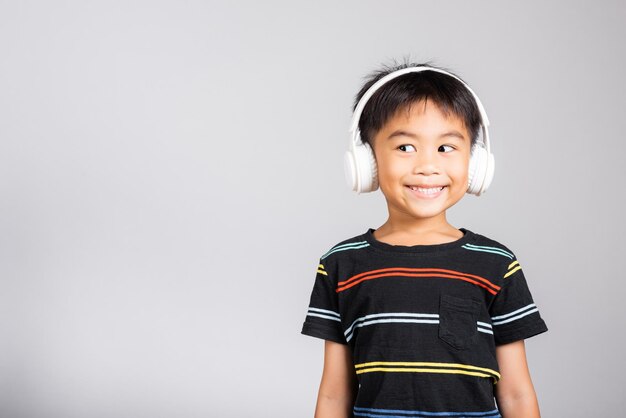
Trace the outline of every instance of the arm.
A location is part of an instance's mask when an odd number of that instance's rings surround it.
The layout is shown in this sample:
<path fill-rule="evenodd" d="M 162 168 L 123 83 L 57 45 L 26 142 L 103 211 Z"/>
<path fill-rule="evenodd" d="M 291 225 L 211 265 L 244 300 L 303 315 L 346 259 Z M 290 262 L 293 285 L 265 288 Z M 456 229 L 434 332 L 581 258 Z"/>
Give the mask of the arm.
<path fill-rule="evenodd" d="M 326 340 L 325 342 L 324 365 L 323 372 L 316 405 L 315 418 L 345 418 L 352 417 L 352 410 L 358 386 L 349 346 Z"/>
<path fill-rule="evenodd" d="M 539 406 L 531 379 L 526 359 L 524 340 L 519 340 L 514 342 L 502 345 L 496 346 L 496 355 L 501 374 L 501 378 L 495 387 L 495 394 L 497 401 L 498 407 L 504 418 L 540 418 Z"/>

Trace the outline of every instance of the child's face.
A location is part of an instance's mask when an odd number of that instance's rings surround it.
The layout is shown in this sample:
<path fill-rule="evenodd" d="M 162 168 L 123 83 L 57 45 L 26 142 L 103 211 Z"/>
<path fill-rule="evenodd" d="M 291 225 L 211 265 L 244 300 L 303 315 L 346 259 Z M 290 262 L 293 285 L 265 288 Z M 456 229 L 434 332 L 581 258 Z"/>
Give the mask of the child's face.
<path fill-rule="evenodd" d="M 373 139 L 373 149 L 377 162 L 380 187 L 387 201 L 390 218 L 407 221 L 427 220 L 436 223 L 445 219 L 445 211 L 459 201 L 467 191 L 469 162 L 471 149 L 470 136 L 462 120 L 452 114 L 447 118 L 433 101 L 422 101 L 400 111 L 386 123 Z M 412 190 L 411 186 L 421 186 L 429 188 L 436 186 L 444 186 L 443 190 L 430 194 L 422 191 Z"/>

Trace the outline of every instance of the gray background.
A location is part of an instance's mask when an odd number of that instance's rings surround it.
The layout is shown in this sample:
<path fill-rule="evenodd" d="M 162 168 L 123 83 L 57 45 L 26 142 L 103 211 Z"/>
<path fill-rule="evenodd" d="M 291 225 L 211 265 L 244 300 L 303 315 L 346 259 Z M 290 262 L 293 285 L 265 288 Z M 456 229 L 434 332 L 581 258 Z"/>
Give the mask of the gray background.
<path fill-rule="evenodd" d="M 0 417 L 312 417 L 322 366 L 324 341 L 300 335 L 319 256 L 337 242 L 383 224 L 387 210 L 381 193 L 357 196 L 344 185 L 342 158 L 347 145 L 351 102 L 365 75 L 389 59 L 406 56 L 449 68 L 465 79 L 482 99 L 489 116 L 497 171 L 489 191 L 480 197 L 468 195 L 447 213 L 450 222 L 502 241 L 517 254 L 550 332 L 526 341 L 530 367 L 544 417 L 614 416 L 624 413 L 624 291 L 623 274 L 624 152 L 626 6 L 623 2 L 373 1 L 328 2 L 72 1 L 0 2 Z"/>

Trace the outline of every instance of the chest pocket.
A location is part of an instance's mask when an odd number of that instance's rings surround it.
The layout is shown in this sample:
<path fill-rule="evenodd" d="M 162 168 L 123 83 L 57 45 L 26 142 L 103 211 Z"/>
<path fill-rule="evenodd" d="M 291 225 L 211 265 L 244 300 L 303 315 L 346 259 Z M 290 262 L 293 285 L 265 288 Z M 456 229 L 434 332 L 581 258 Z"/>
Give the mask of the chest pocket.
<path fill-rule="evenodd" d="M 440 298 L 439 315 L 439 327 L 438 334 L 439 338 L 457 350 L 463 350 L 468 348 L 475 342 L 477 334 L 477 322 L 480 306 L 480 302 L 473 299 L 467 299 L 445 294 L 441 294 Z"/>

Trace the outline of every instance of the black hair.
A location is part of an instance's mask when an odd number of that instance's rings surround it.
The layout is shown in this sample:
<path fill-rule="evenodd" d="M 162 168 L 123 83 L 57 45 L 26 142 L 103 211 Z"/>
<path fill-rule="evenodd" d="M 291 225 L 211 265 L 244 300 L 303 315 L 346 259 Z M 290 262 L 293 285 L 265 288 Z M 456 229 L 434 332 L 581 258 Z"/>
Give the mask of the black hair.
<path fill-rule="evenodd" d="M 476 143 L 479 133 L 481 122 L 480 112 L 473 95 L 462 82 L 446 74 L 434 71 L 423 71 L 405 74 L 389 81 L 375 92 L 364 107 L 358 124 L 362 140 L 373 147 L 373 139 L 376 134 L 397 112 L 408 108 L 416 102 L 432 100 L 446 116 L 452 114 L 462 120 L 470 136 L 472 146 Z M 353 111 L 365 93 L 371 86 L 383 77 L 395 71 L 406 68 L 418 66 L 427 66 L 455 74 L 444 68 L 436 67 L 429 62 L 422 64 L 409 62 L 405 59 L 401 64 L 395 62 L 391 65 L 385 65 L 368 75 L 364 84 L 355 98 Z"/>

